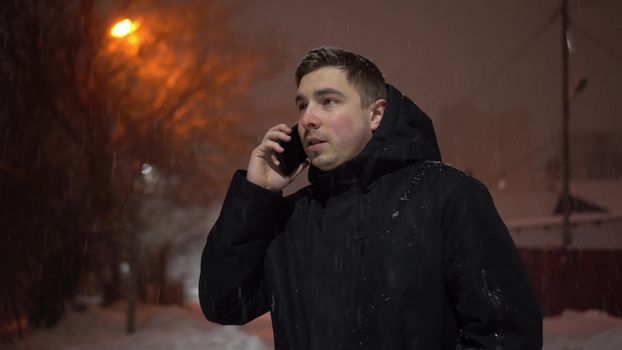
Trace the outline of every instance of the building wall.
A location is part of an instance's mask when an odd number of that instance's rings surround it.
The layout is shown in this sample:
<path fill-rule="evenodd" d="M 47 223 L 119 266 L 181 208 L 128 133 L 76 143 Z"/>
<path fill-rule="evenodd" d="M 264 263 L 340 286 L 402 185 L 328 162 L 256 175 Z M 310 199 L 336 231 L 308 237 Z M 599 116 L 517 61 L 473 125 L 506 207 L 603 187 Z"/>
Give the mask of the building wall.
<path fill-rule="evenodd" d="M 565 309 L 585 310 L 592 309 L 603 310 L 612 315 L 622 316 L 622 216 L 610 214 L 592 214 L 580 216 L 573 216 L 571 230 L 573 241 L 569 247 L 562 246 L 561 217 L 556 217 L 519 223 L 509 223 L 508 227 L 517 246 L 535 292 L 541 305 L 544 315 L 558 315 Z"/>
<path fill-rule="evenodd" d="M 529 276 L 532 286 L 541 306 L 544 315 L 548 316 L 561 314 L 564 309 L 584 310 L 593 309 L 599 309 L 618 317 L 622 316 L 622 254 L 622 250 L 586 250 L 555 248 L 519 248 L 519 252 Z"/>

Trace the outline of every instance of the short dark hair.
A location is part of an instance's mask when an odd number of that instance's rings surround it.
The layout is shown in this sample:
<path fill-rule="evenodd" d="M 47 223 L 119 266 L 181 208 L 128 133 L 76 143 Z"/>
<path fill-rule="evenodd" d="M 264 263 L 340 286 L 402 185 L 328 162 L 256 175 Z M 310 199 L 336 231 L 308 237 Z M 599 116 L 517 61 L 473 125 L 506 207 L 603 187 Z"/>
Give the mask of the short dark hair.
<path fill-rule="evenodd" d="M 323 46 L 309 51 L 302 59 L 298 65 L 295 76 L 296 86 L 298 87 L 303 77 L 321 68 L 328 67 L 335 67 L 345 71 L 347 80 L 352 86 L 356 88 L 361 98 L 361 102 L 363 106 L 367 106 L 379 99 L 386 99 L 387 95 L 385 81 L 381 72 L 375 64 L 366 58 L 356 53 L 340 48 Z"/>

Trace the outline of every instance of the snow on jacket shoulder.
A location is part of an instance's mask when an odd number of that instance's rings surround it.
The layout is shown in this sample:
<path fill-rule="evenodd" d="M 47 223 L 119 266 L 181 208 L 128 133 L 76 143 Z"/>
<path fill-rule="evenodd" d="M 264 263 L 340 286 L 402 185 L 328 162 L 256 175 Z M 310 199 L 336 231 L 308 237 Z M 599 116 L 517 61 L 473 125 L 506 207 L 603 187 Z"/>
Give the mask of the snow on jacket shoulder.
<path fill-rule="evenodd" d="M 388 103 L 381 125 L 363 151 L 355 158 L 329 173 L 311 167 L 309 174 L 310 186 L 287 198 L 253 185 L 239 172 L 234 176 L 220 216 L 209 235 L 204 249 L 199 287 L 201 304 L 207 319 L 224 324 L 243 324 L 266 312 L 271 311 L 276 349 L 479 349 L 537 349 L 541 347 L 541 315 L 512 241 L 485 187 L 476 180 L 441 162 L 431 122 L 417 106 L 393 87 L 388 86 Z"/>

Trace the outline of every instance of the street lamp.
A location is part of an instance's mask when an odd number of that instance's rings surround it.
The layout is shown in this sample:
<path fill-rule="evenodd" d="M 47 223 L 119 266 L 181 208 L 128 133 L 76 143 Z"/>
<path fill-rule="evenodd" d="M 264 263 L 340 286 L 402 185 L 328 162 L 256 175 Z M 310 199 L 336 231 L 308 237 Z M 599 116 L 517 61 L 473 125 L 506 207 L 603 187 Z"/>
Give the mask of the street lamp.
<path fill-rule="evenodd" d="M 131 21 L 131 20 L 126 18 L 118 22 L 112 27 L 110 31 L 110 35 L 116 38 L 122 38 L 132 33 L 138 29 L 139 25 L 135 22 Z"/>
<path fill-rule="evenodd" d="M 134 52 L 139 47 L 140 41 L 138 36 L 136 32 L 140 25 L 140 24 L 127 18 L 120 21 L 113 25 L 109 32 L 110 36 L 116 39 L 119 39 L 120 42 L 130 44 L 130 46 L 124 45 L 126 49 L 132 47 L 130 52 Z"/>

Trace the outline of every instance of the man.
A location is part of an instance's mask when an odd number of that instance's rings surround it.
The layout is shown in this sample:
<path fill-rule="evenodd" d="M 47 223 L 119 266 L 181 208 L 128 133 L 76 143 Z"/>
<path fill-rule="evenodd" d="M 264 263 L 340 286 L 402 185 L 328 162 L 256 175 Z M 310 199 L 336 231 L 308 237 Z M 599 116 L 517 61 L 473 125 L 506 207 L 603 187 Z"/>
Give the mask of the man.
<path fill-rule="evenodd" d="M 298 66 L 296 104 L 299 110 L 298 131 L 309 162 L 309 186 L 286 198 L 280 194 L 308 164 L 303 162 L 291 176 L 281 174 L 274 157 L 291 138 L 291 129 L 283 123 L 270 129 L 251 155 L 247 172 L 239 171 L 234 175 L 219 218 L 208 236 L 202 259 L 199 293 L 203 312 L 210 321 L 225 324 L 244 324 L 270 310 L 276 349 L 539 349 L 541 345 L 541 314 L 512 241 L 485 187 L 474 179 L 442 163 L 431 121 L 415 104 L 386 82 L 377 67 L 365 58 L 343 49 L 324 47 L 310 51 Z"/>

